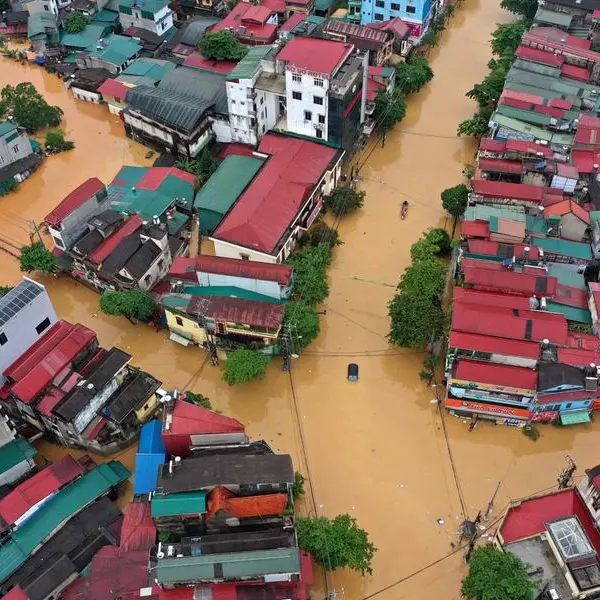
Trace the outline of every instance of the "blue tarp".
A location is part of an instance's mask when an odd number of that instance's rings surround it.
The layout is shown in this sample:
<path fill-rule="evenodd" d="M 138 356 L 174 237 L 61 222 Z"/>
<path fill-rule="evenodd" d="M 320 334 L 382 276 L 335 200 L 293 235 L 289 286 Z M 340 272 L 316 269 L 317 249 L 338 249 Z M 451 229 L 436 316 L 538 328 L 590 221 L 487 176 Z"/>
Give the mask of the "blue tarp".
<path fill-rule="evenodd" d="M 135 462 L 134 487 L 134 494 L 147 494 L 155 490 L 157 483 L 159 466 L 165 463 L 166 455 L 165 447 L 161 435 L 162 425 L 159 421 L 155 419 L 144 425 L 141 430 L 140 441 L 138 451 Z"/>

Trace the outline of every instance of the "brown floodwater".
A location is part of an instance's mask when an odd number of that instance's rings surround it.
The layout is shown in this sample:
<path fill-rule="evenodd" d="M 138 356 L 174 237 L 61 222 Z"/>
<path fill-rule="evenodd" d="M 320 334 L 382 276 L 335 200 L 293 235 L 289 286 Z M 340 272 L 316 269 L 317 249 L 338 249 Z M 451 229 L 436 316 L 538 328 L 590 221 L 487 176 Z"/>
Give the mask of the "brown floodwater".
<path fill-rule="evenodd" d="M 343 570 L 329 576 L 329 587 L 343 592 L 346 600 L 361 600 L 451 552 L 463 516 L 438 410 L 431 402 L 436 393 L 417 379 L 423 355 L 389 347 L 386 337 L 389 326 L 386 305 L 404 268 L 409 264 L 409 247 L 427 227 L 444 225 L 446 219 L 440 205 L 440 191 L 459 182 L 464 165 L 473 161 L 474 142 L 454 137 L 457 123 L 471 115 L 475 106 L 463 93 L 484 76 L 490 55 L 488 41 L 496 23 L 508 19 L 496 0 L 464 0 L 437 48 L 430 55 L 436 77 L 426 89 L 410 99 L 407 117 L 398 129 L 388 135 L 385 147 L 373 148 L 361 172 L 367 199 L 364 209 L 341 222 L 340 231 L 344 244 L 336 249 L 330 277 L 331 291 L 319 338 L 293 365 L 294 396 L 288 377 L 275 360 L 264 380 L 233 389 L 222 383 L 219 370 L 206 364 L 202 350 L 177 346 L 162 332 L 100 314 L 97 294 L 68 279 L 43 278 L 60 316 L 93 327 L 104 346 L 117 345 L 133 355 L 135 363 L 163 380 L 165 386 L 192 389 L 209 396 L 216 408 L 245 422 L 251 436 L 267 438 L 277 451 L 290 453 L 299 469 L 310 476 L 318 513 L 331 516 L 345 511 L 357 518 L 378 548 L 373 576 L 364 578 Z M 38 69 L 0 59 L 0 82 L 32 81 L 47 98 L 65 110 L 64 127 L 77 146 L 73 152 L 49 158 L 38 172 L 11 195 L 0 199 L 0 234 L 22 244 L 28 240 L 28 219 L 40 220 L 64 196 L 87 177 L 98 176 L 108 183 L 122 164 L 147 164 L 146 149 L 124 138 L 121 124 L 103 107 L 76 102 L 60 81 Z M 598 424 L 572 428 L 542 427 L 539 441 L 530 441 L 518 430 L 481 423 L 472 433 L 460 419 L 445 417 L 456 470 L 470 518 L 486 507 L 498 481 L 502 481 L 492 519 L 510 500 L 553 486 L 567 452 L 575 458 L 581 472 L 597 463 Z M 374 597 L 381 600 L 459 598 L 459 584 L 465 570 L 458 554 Z M 0 284 L 15 283 L 20 275 L 15 260 L 0 252 Z M 346 382 L 347 363 L 359 363 L 360 382 Z M 405 198 L 411 203 L 407 220 L 399 220 L 400 205 Z M 51 459 L 58 450 L 43 442 L 39 452 Z M 133 450 L 119 457 L 132 468 Z M 308 497 L 302 508 L 312 510 Z"/>

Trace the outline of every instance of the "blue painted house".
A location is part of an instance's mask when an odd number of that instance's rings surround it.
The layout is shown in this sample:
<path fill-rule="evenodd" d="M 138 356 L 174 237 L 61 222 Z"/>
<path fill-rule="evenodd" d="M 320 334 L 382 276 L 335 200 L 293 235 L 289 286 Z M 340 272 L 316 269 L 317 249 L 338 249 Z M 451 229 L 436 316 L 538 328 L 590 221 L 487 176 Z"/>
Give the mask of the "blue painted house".
<path fill-rule="evenodd" d="M 166 450 L 161 436 L 162 428 L 162 423 L 155 419 L 142 426 L 138 450 L 135 461 L 134 490 L 134 495 L 142 495 L 154 492 L 157 484 L 159 466 L 165 463 L 166 457 Z"/>
<path fill-rule="evenodd" d="M 411 26 L 412 30 L 411 34 L 411 38 L 420 39 L 427 29 L 431 21 L 435 15 L 441 0 L 362 0 L 360 12 L 361 16 L 361 24 L 366 25 L 370 23 L 387 21 L 394 18 L 400 18 Z M 356 4 L 358 0 L 351 0 L 352 4 Z"/>

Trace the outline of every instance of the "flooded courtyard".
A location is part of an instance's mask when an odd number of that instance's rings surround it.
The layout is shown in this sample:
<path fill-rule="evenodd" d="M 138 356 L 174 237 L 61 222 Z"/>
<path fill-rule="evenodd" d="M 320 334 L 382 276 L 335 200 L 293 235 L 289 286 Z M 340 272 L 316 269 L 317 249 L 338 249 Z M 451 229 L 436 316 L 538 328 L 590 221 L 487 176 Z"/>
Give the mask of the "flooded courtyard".
<path fill-rule="evenodd" d="M 166 333 L 100 314 L 97 294 L 68 279 L 43 278 L 60 317 L 92 327 L 105 347 L 116 345 L 134 355 L 134 363 L 171 386 L 199 391 L 209 397 L 216 408 L 246 423 L 250 436 L 267 439 L 278 452 L 290 452 L 298 469 L 310 476 L 317 513 L 330 516 L 347 511 L 367 530 L 378 549 L 372 577 L 364 578 L 346 571 L 330 574 L 329 585 L 348 600 L 459 599 L 459 583 L 464 573 L 461 551 L 413 577 L 413 573 L 449 554 L 458 542 L 457 529 L 463 517 L 459 488 L 469 517 L 486 508 L 497 484 L 501 482 L 490 523 L 510 500 L 554 487 L 566 453 L 571 454 L 582 472 L 600 461 L 598 426 L 594 423 L 570 429 L 546 426 L 535 443 L 518 430 L 481 424 L 472 432 L 458 419 L 444 415 L 447 437 L 434 399 L 438 390 L 425 387 L 417 377 L 424 355 L 388 346 L 387 303 L 404 268 L 410 263 L 409 248 L 425 228 L 446 224 L 439 197 L 442 190 L 460 182 L 462 168 L 474 159 L 474 141 L 455 137 L 457 123 L 473 114 L 474 104 L 463 93 L 484 77 L 490 54 L 488 41 L 495 24 L 510 18 L 499 6 L 501 0 L 463 0 L 439 46 L 429 55 L 436 76 L 429 86 L 409 100 L 408 115 L 397 130 L 387 136 L 385 147 L 368 147 L 361 160 L 361 187 L 368 193 L 364 209 L 342 221 L 339 231 L 344 244 L 336 249 L 330 277 L 331 294 L 324 306 L 321 335 L 294 364 L 290 377 L 275 360 L 264 380 L 230 389 L 198 348 L 184 348 L 170 341 Z M 39 222 L 63 197 L 86 178 L 96 176 L 108 183 L 122 164 L 149 164 L 147 149 L 125 138 L 121 123 L 103 107 L 75 101 L 59 80 L 37 68 L 0 59 L 0 83 L 32 81 L 48 100 L 65 111 L 64 129 L 77 146 L 73 152 L 48 158 L 37 173 L 12 194 L 0 199 L 0 236 L 16 245 L 27 243 L 32 220 Z M 13 284 L 20 276 L 16 260 L 0 252 L 0 284 Z M 359 363 L 360 381 L 354 384 L 345 381 L 347 363 Z M 411 203 L 407 220 L 400 221 L 400 205 L 405 198 Z M 57 449 L 42 443 L 39 451 L 50 459 Z M 132 468 L 132 449 L 119 458 Z M 311 511 L 312 497 L 308 493 L 304 508 Z"/>

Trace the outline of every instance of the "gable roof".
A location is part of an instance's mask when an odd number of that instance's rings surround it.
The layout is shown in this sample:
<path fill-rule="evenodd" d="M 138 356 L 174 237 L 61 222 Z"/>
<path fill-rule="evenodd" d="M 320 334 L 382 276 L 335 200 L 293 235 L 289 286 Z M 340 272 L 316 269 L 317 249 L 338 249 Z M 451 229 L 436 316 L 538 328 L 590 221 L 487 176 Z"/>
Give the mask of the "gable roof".
<path fill-rule="evenodd" d="M 69 194 L 45 217 L 44 221 L 50 225 L 58 227 L 62 221 L 66 217 L 96 194 L 105 188 L 104 182 L 93 176 L 85 181 Z"/>
<path fill-rule="evenodd" d="M 244 192 L 237 203 L 215 231 L 212 237 L 269 254 L 274 253 L 279 242 L 302 208 L 308 196 L 328 169 L 337 154 L 335 149 L 311 141 L 270 133 L 262 138 L 258 151 L 271 156 Z"/>
<path fill-rule="evenodd" d="M 253 496 L 237 497 L 231 492 L 225 488 L 221 487 L 217 487 L 210 492 L 208 499 L 208 510 L 205 519 L 207 521 L 214 517 L 218 511 L 222 511 L 226 512 L 228 516 L 242 518 L 264 517 L 282 515 L 286 508 L 288 500 L 287 495 L 282 493 Z"/>
<path fill-rule="evenodd" d="M 222 30 L 233 29 L 232 34 L 243 38 L 251 38 L 258 43 L 267 43 L 274 40 L 277 33 L 277 24 L 267 22 L 270 18 L 275 16 L 274 11 L 263 4 L 257 5 L 242 1 L 240 0 L 226 16 L 225 18 L 211 27 L 211 32 L 217 32 Z"/>
<path fill-rule="evenodd" d="M 245 427 L 242 423 L 235 419 L 215 412 L 183 400 L 177 400 L 171 413 L 165 417 L 163 427 L 163 435 L 179 435 L 184 434 L 191 435 L 196 434 L 233 433 L 237 432 L 242 433 L 245 431 Z"/>
<path fill-rule="evenodd" d="M 121 534 L 119 546 L 122 551 L 127 552 L 149 551 L 155 545 L 157 532 L 151 514 L 149 502 L 129 502 L 124 512 L 124 517 L 121 530 Z"/>
<path fill-rule="evenodd" d="M 5 473 L 17 465 L 32 458 L 37 454 L 37 450 L 24 438 L 17 438 L 0 447 L 0 474 Z"/>

